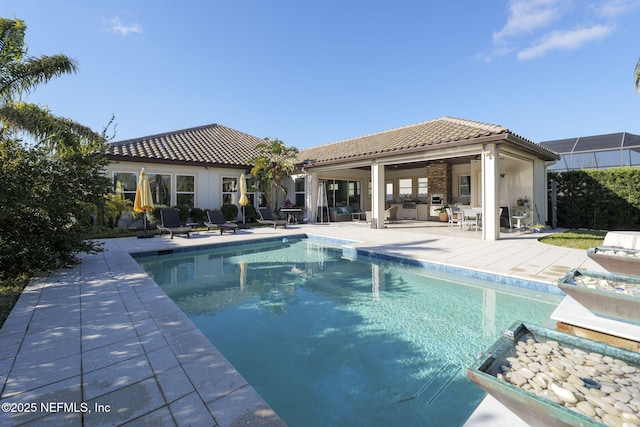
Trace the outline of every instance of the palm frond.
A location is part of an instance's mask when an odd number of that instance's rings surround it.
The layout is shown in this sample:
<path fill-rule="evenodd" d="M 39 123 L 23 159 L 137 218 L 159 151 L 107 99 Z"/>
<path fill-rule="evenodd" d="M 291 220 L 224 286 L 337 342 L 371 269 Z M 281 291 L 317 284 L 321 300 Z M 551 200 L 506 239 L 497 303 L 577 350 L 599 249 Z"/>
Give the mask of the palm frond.
<path fill-rule="evenodd" d="M 9 64 L 6 71 L 0 79 L 0 96 L 6 100 L 12 100 L 17 95 L 30 92 L 43 83 L 45 83 L 55 77 L 76 72 L 77 68 L 76 63 L 65 55 L 55 55 L 51 56 L 42 56 L 38 58 L 28 58 L 23 62 Z"/>
<path fill-rule="evenodd" d="M 18 102 L 20 103 L 10 103 L 0 106 L 0 120 L 4 128 L 14 133 L 25 133 L 31 136 L 40 144 L 51 149 L 77 146 L 82 141 L 86 141 L 88 145 L 101 144 L 104 138 L 88 127 L 66 118 L 53 115 L 46 109 L 34 104 Z"/>
<path fill-rule="evenodd" d="M 24 42 L 26 27 L 23 20 L 13 20 L 5 18 L 0 18 L 0 71 L 8 64 L 21 62 L 23 57 L 26 53 Z"/>
<path fill-rule="evenodd" d="M 636 65 L 635 70 L 635 74 L 634 89 L 639 92 L 640 92 L 640 59 L 639 59 Z"/>

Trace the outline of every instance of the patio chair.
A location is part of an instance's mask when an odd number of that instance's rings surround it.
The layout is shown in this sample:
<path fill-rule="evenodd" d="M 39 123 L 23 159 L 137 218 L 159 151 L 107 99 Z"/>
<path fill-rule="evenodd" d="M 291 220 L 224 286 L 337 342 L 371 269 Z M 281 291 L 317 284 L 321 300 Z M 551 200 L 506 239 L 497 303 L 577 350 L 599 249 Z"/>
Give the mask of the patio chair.
<path fill-rule="evenodd" d="M 472 210 L 462 209 L 461 212 L 461 225 L 462 231 L 466 231 L 467 228 L 473 227 L 475 231 L 479 230 L 478 214 Z"/>
<path fill-rule="evenodd" d="M 221 235 L 226 231 L 236 233 L 237 228 L 237 224 L 226 221 L 221 211 L 217 210 L 206 210 L 206 213 L 208 221 L 204 223 L 208 231 L 215 229 L 219 230 Z"/>
<path fill-rule="evenodd" d="M 387 222 L 393 222 L 397 221 L 396 214 L 398 208 L 399 207 L 394 205 L 384 211 L 384 220 Z"/>
<path fill-rule="evenodd" d="M 274 219 L 271 212 L 268 208 L 264 207 L 259 207 L 257 210 L 259 216 L 258 221 L 259 223 L 269 225 L 273 225 L 275 230 L 279 226 L 286 228 L 288 221 L 284 220 Z"/>
<path fill-rule="evenodd" d="M 459 226 L 461 225 L 462 221 L 461 215 L 461 211 L 458 209 L 454 210 L 453 208 L 447 207 L 445 207 L 448 218 L 448 227 L 452 229 L 454 225 Z"/>
<path fill-rule="evenodd" d="M 187 237 L 190 237 L 190 233 L 193 227 L 189 226 L 182 226 L 180 222 L 179 216 L 179 212 L 174 209 L 161 209 L 161 224 L 157 225 L 157 227 L 160 231 L 160 236 L 164 233 L 169 233 L 172 240 L 174 235 L 175 234 L 179 235 L 182 234 L 186 234 Z"/>

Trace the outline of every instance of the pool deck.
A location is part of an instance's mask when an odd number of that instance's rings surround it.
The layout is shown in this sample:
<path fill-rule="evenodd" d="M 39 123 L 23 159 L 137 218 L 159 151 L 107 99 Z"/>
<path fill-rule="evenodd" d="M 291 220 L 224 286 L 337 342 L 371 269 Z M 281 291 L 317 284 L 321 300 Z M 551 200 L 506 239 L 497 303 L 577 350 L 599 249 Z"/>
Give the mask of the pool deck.
<path fill-rule="evenodd" d="M 477 232 L 453 230 L 441 223 L 397 223 L 380 230 L 371 230 L 366 223 L 340 223 L 290 226 L 286 229 L 260 227 L 221 236 L 218 232 L 194 232 L 191 238 L 162 236 L 149 239 L 126 238 L 105 240 L 105 252 L 81 256 L 81 263 L 73 268 L 55 271 L 33 278 L 0 331 L 1 425 L 59 425 L 82 426 L 123 425 L 185 426 L 190 425 L 228 426 L 279 426 L 286 425 L 247 382 L 197 329 L 131 257 L 130 253 L 275 237 L 285 237 L 301 233 L 356 242 L 354 247 L 371 251 L 554 285 L 568 271 L 575 268 L 600 269 L 587 255 L 585 251 L 549 246 L 536 241 L 540 234 L 504 233 L 499 241 L 482 241 Z M 522 421 L 491 399 L 486 399 L 464 426 L 525 426 Z"/>

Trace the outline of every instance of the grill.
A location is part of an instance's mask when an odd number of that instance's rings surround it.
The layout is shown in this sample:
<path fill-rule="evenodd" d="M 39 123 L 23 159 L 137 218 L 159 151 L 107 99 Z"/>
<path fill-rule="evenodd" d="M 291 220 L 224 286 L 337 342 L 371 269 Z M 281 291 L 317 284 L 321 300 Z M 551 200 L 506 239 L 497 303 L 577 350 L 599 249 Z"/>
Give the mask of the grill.
<path fill-rule="evenodd" d="M 414 202 L 405 201 L 402 206 L 404 210 L 405 209 L 416 209 L 416 202 Z"/>

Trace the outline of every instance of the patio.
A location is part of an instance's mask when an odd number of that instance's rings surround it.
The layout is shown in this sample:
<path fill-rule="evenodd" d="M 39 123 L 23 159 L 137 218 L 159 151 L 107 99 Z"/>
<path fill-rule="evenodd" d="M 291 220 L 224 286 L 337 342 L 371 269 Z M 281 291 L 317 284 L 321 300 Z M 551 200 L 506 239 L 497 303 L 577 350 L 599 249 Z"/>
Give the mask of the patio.
<path fill-rule="evenodd" d="M 333 239 L 357 241 L 353 246 L 388 254 L 502 275 L 524 280 L 553 284 L 568 270 L 579 267 L 598 269 L 583 251 L 544 245 L 537 241 L 539 234 L 505 233 L 496 241 L 482 240 L 480 233 L 450 230 L 445 223 L 400 221 L 373 232 L 365 222 L 332 223 L 328 225 L 299 225 L 277 230 L 266 227 L 240 231 L 236 235 L 200 232 L 190 238 L 114 239 L 105 242 L 105 252 L 93 256 L 82 255 L 82 264 L 35 278 L 26 289 L 0 332 L 0 376 L 3 425 L 46 424 L 87 426 L 100 425 L 285 425 L 274 412 L 142 270 L 128 253 L 306 233 Z M 490 399 L 486 399 L 466 425 L 523 425 L 521 421 Z M 5 408 L 14 409 L 20 412 L 4 412 Z"/>

